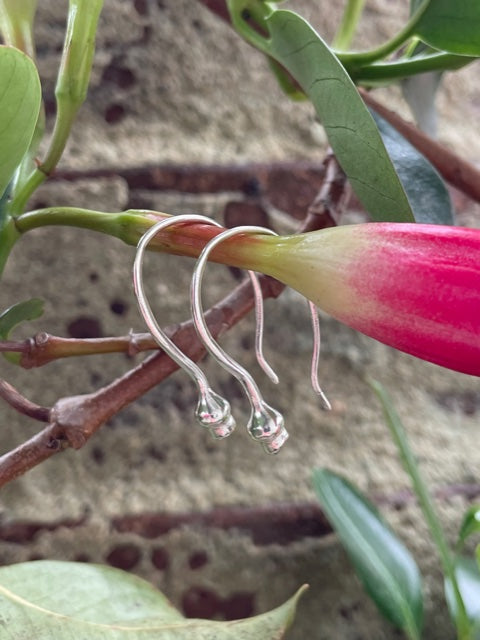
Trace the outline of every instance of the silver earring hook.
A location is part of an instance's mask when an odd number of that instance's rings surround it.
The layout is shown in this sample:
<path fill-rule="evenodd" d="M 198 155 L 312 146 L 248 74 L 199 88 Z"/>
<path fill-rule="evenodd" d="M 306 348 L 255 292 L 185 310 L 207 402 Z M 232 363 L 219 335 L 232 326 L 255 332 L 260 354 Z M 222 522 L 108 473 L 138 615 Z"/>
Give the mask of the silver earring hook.
<path fill-rule="evenodd" d="M 245 226 L 227 230 L 211 239 L 201 252 L 194 269 L 191 286 L 191 309 L 195 327 L 200 338 L 206 348 L 219 364 L 240 381 L 249 399 L 251 406 L 251 413 L 247 427 L 248 431 L 253 438 L 261 443 L 268 453 L 277 453 L 288 438 L 288 433 L 284 426 L 283 416 L 265 402 L 255 381 L 248 371 L 226 353 L 213 338 L 205 321 L 203 307 L 201 299 L 201 287 L 205 266 L 211 251 L 224 240 L 240 233 L 259 233 L 273 235 L 278 235 L 269 229 L 253 226 Z M 263 328 L 263 319 L 261 324 Z"/>
<path fill-rule="evenodd" d="M 196 384 L 199 392 L 199 400 L 196 411 L 196 418 L 201 425 L 209 429 L 214 437 L 221 438 L 228 436 L 235 429 L 235 420 L 231 415 L 230 406 L 227 400 L 215 393 L 210 387 L 204 372 L 172 342 L 160 327 L 157 322 L 150 306 L 144 290 L 142 272 L 144 253 L 151 239 L 160 231 L 169 226 L 183 222 L 204 222 L 221 228 L 220 224 L 205 216 L 193 214 L 185 214 L 162 220 L 155 224 L 143 235 L 138 244 L 133 270 L 134 288 L 140 310 L 147 325 L 157 343 L 193 380 Z M 267 362 L 263 354 L 263 299 L 261 289 L 256 275 L 253 271 L 249 271 L 255 299 L 256 327 L 255 351 L 258 363 L 274 383 L 278 383 L 278 378 Z"/>
<path fill-rule="evenodd" d="M 145 249 L 153 237 L 160 231 L 169 226 L 183 222 L 205 222 L 221 228 L 218 223 L 204 216 L 191 214 L 176 216 L 162 220 L 155 224 L 143 235 L 138 243 L 133 268 L 133 275 L 134 289 L 140 311 L 152 335 L 157 343 L 193 380 L 198 388 L 199 398 L 195 414 L 198 422 L 204 427 L 209 429 L 214 438 L 222 438 L 228 436 L 236 428 L 235 420 L 232 415 L 229 402 L 212 390 L 205 375 L 201 369 L 177 347 L 158 325 L 147 298 L 144 290 L 142 268 Z"/>
<path fill-rule="evenodd" d="M 261 287 L 255 272 L 249 270 L 248 272 L 254 293 L 255 303 L 255 348 L 256 358 L 258 363 L 264 372 L 274 384 L 279 384 L 279 379 L 277 375 L 273 370 L 266 360 L 263 351 L 264 318 L 263 297 Z"/>
<path fill-rule="evenodd" d="M 311 382 L 314 392 L 318 394 L 322 401 L 324 409 L 331 410 L 331 405 L 329 401 L 320 386 L 318 378 L 318 371 L 320 356 L 321 337 L 320 334 L 320 325 L 317 307 L 308 299 L 308 303 L 311 316 L 313 335 L 313 350 L 311 368 Z"/>

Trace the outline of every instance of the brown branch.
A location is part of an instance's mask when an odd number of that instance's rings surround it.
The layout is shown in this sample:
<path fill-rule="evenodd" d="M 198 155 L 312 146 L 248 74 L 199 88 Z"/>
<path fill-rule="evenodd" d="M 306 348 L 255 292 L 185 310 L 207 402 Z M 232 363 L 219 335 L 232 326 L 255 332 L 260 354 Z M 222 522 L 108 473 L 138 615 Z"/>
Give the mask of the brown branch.
<path fill-rule="evenodd" d="M 380 103 L 367 91 L 360 89 L 361 94 L 365 102 L 369 105 L 394 127 L 398 131 L 421 153 L 426 157 L 439 172 L 445 180 L 476 201 L 480 203 L 480 170 L 453 152 L 431 138 L 416 127 L 402 118 L 396 113 L 390 110 Z"/>
<path fill-rule="evenodd" d="M 23 341 L 0 342 L 0 352 L 14 352 L 21 353 L 19 365 L 26 369 L 40 367 L 60 358 L 116 353 L 126 353 L 132 356 L 143 351 L 157 349 L 158 345 L 149 333 L 131 333 L 127 336 L 84 339 L 64 338 L 41 332 L 33 337 Z"/>
<path fill-rule="evenodd" d="M 0 379 L 0 397 L 2 398 L 15 409 L 19 412 L 34 419 L 44 422 L 48 422 L 50 419 L 50 415 L 51 409 L 49 408 L 38 405 L 25 398 L 22 394 L 6 381 Z"/>
<path fill-rule="evenodd" d="M 333 153 L 330 149 L 324 161 L 325 175 L 323 183 L 317 195 L 307 210 L 307 215 L 302 226 L 302 231 L 312 231 L 317 229 L 335 226 L 339 223 L 339 219 L 345 208 L 350 194 L 350 190 L 347 186 L 347 181 L 346 176 Z"/>

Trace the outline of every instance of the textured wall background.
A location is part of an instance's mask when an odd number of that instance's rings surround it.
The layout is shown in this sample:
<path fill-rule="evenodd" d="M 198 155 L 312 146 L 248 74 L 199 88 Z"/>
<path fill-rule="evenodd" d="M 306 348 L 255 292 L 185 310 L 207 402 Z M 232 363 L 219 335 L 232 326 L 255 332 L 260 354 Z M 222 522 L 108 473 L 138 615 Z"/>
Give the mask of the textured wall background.
<path fill-rule="evenodd" d="M 310 331 L 305 304 L 289 291 L 267 306 L 267 353 L 282 382 L 277 389 L 261 378 L 252 356 L 253 323 L 245 320 L 227 336 L 224 345 L 258 376 L 267 400 L 284 412 L 291 438 L 279 457 L 266 457 L 241 429 L 225 442 L 213 443 L 192 421 L 196 395 L 189 380 L 179 372 L 110 422 L 80 452 L 66 451 L 5 488 L 0 495 L 0 562 L 5 564 L 40 557 L 106 562 L 146 576 L 189 615 L 237 618 L 266 610 L 285 600 L 302 582 L 310 583 L 289 638 L 368 640 L 395 637 L 364 595 L 335 536 L 325 534 L 317 515 L 306 516 L 288 536 L 273 513 L 263 517 L 267 529 L 259 532 L 255 524 L 224 530 L 219 524 L 217 508 L 240 509 L 244 523 L 250 508 L 315 501 L 310 479 L 313 467 L 326 465 L 346 475 L 381 503 L 386 515 L 416 557 L 425 575 L 427 639 L 444 640 L 453 636 L 442 602 L 439 566 L 377 405 L 363 379 L 367 375 L 380 379 L 391 392 L 407 425 L 415 451 L 431 486 L 439 491 L 438 507 L 452 539 L 467 503 L 463 486 L 479 487 L 477 434 L 480 399 L 477 380 L 448 372 L 395 352 L 324 317 L 321 376 L 334 410 L 323 414 L 309 386 Z M 156 164 L 219 164 L 323 159 L 323 140 L 310 106 L 289 103 L 278 89 L 263 59 L 199 4 L 186 0 L 105 0 L 91 89 L 62 163 L 62 169 L 136 168 Z M 47 301 L 45 317 L 23 330 L 25 337 L 43 329 L 58 335 L 120 335 L 144 329 L 130 286 L 134 251 L 107 237 L 70 229 L 47 228 L 30 233 L 16 246 L 0 292 L 2 309 L 18 300 L 40 295 Z M 137 205 L 178 213 L 192 210 L 219 217 L 226 201 L 245 197 L 243 193 L 189 194 L 130 185 L 120 171 L 114 176 L 48 184 L 39 191 L 31 205 L 72 204 L 113 211 Z M 134 363 L 122 355 L 54 363 L 42 369 L 23 371 L 3 362 L 2 375 L 35 401 L 47 405 L 63 395 L 88 393 L 128 369 Z M 440 139 L 475 161 L 480 158 L 480 140 L 470 133 L 479 111 L 478 65 L 447 76 L 439 98 Z M 187 317 L 187 289 L 191 265 L 182 259 L 156 256 L 148 261 L 149 284 L 161 322 L 175 322 Z M 52 119 L 54 85 L 66 14 L 66 2 L 42 2 L 38 15 L 39 60 L 50 124 Z M 358 44 L 381 41 L 393 32 L 405 13 L 407 2 L 369 1 Z M 332 35 L 343 3 L 302 1 L 286 3 L 310 19 L 327 39 Z M 2 450 L 7 450 L 34 433 L 37 427 L 2 405 Z M 205 365 L 214 386 L 231 397 L 237 414 L 246 417 L 246 403 L 239 387 L 207 360 Z M 211 266 L 207 282 L 213 298 L 228 290 L 234 282 L 229 271 Z M 378 92 L 388 104 L 400 102 L 398 89 Z M 470 220 L 479 211 L 471 208 L 460 213 L 460 221 Z"/>

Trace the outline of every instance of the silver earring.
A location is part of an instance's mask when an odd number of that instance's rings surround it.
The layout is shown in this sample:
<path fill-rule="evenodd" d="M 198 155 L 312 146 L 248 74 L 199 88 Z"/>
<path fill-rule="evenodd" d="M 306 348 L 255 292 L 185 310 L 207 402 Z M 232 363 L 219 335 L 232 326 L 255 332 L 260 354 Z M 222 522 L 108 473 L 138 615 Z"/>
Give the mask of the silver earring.
<path fill-rule="evenodd" d="M 231 413 L 229 402 L 212 390 L 203 371 L 174 344 L 159 326 L 152 311 L 144 291 L 142 269 L 145 250 L 151 239 L 160 231 L 169 226 L 183 222 L 204 222 L 221 228 L 220 224 L 205 216 L 189 214 L 172 217 L 162 220 L 155 224 L 143 235 L 138 244 L 133 269 L 133 275 L 134 289 L 140 311 L 157 344 L 192 378 L 198 388 L 199 398 L 195 414 L 198 422 L 204 427 L 208 428 L 215 439 L 223 438 L 229 435 L 235 429 L 235 421 Z M 265 372 L 274 382 L 278 382 L 278 378 L 264 358 L 262 345 L 263 335 L 263 298 L 256 274 L 249 271 L 254 292 L 257 323 L 256 336 L 256 356 L 259 363 Z"/>
<path fill-rule="evenodd" d="M 232 415 L 229 402 L 212 390 L 205 375 L 201 369 L 176 346 L 158 325 L 144 291 L 142 269 L 145 249 L 152 238 L 160 231 L 169 226 L 183 222 L 207 222 L 216 226 L 221 227 L 218 223 L 204 216 L 192 215 L 176 216 L 162 220 L 152 226 L 141 238 L 137 246 L 137 250 L 133 267 L 133 277 L 134 289 L 140 311 L 152 335 L 157 343 L 193 380 L 198 388 L 199 398 L 195 414 L 196 418 L 200 425 L 209 429 L 214 438 L 223 438 L 229 436 L 236 426 L 235 420 Z"/>
<path fill-rule="evenodd" d="M 270 453 L 277 453 L 289 436 L 284 426 L 283 416 L 265 402 L 252 376 L 237 362 L 230 357 L 214 340 L 205 322 L 201 296 L 201 286 L 205 268 L 210 252 L 223 241 L 235 235 L 243 233 L 260 233 L 272 235 L 278 235 L 271 230 L 262 227 L 250 226 L 244 226 L 224 231 L 209 241 L 198 258 L 193 274 L 191 286 L 191 309 L 195 327 L 200 338 L 207 349 L 220 365 L 240 381 L 250 401 L 252 410 L 247 428 L 251 436 L 262 443 L 266 451 Z M 317 309 L 313 303 L 308 301 L 311 316 L 314 342 L 311 371 L 311 380 L 314 391 L 321 397 L 324 408 L 330 410 L 331 406 L 319 384 L 318 377 L 318 369 L 320 350 L 320 328 Z M 262 334 L 258 335 L 263 329 L 263 318 L 257 324 L 257 339 L 262 340 Z"/>
<path fill-rule="evenodd" d="M 240 381 L 249 399 L 251 406 L 251 412 L 247 427 L 249 434 L 256 440 L 260 442 L 268 453 L 277 453 L 288 438 L 288 433 L 284 426 L 283 416 L 265 402 L 253 377 L 237 362 L 224 351 L 213 338 L 205 321 L 201 297 L 201 287 L 204 270 L 210 253 L 215 246 L 230 237 L 242 233 L 264 233 L 276 235 L 273 231 L 259 227 L 248 226 L 226 230 L 208 242 L 200 254 L 194 269 L 191 286 L 191 312 L 198 335 L 206 348 L 219 364 Z"/>

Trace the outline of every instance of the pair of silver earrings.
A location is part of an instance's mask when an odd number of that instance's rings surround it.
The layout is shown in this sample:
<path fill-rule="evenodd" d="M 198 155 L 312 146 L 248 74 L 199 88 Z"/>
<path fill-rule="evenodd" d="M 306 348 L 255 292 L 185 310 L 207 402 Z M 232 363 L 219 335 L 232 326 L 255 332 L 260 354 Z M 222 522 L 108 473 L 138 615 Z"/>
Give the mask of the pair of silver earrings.
<path fill-rule="evenodd" d="M 249 400 L 251 408 L 247 429 L 252 438 L 260 443 L 266 452 L 273 454 L 278 452 L 288 438 L 282 415 L 265 402 L 255 381 L 248 371 L 226 353 L 213 338 L 205 320 L 201 294 L 202 281 L 206 264 L 211 251 L 223 241 L 235 235 L 249 233 L 277 235 L 274 231 L 263 227 L 251 226 L 242 226 L 223 231 L 208 242 L 200 254 L 193 272 L 190 291 L 190 303 L 193 322 L 199 338 L 207 350 L 222 367 L 239 380 Z M 134 288 L 140 311 L 152 335 L 160 347 L 190 376 L 197 386 L 199 398 L 195 413 L 196 418 L 200 425 L 208 429 L 214 438 L 218 439 L 230 436 L 236 425 L 229 402 L 212 390 L 203 371 L 172 342 L 160 327 L 151 309 L 144 290 L 142 270 L 144 254 L 148 244 L 157 233 L 172 225 L 188 222 L 208 223 L 221 228 L 220 224 L 205 216 L 192 214 L 171 217 L 154 224 L 142 237 L 138 244 L 133 269 Z M 254 293 L 256 322 L 255 347 L 257 361 L 268 377 L 277 385 L 279 379 L 263 356 L 263 299 L 260 285 L 254 272 L 248 271 Z M 318 382 L 318 367 L 320 351 L 320 330 L 317 308 L 309 301 L 314 339 L 311 375 L 313 389 L 320 396 L 325 410 L 331 407 Z"/>

